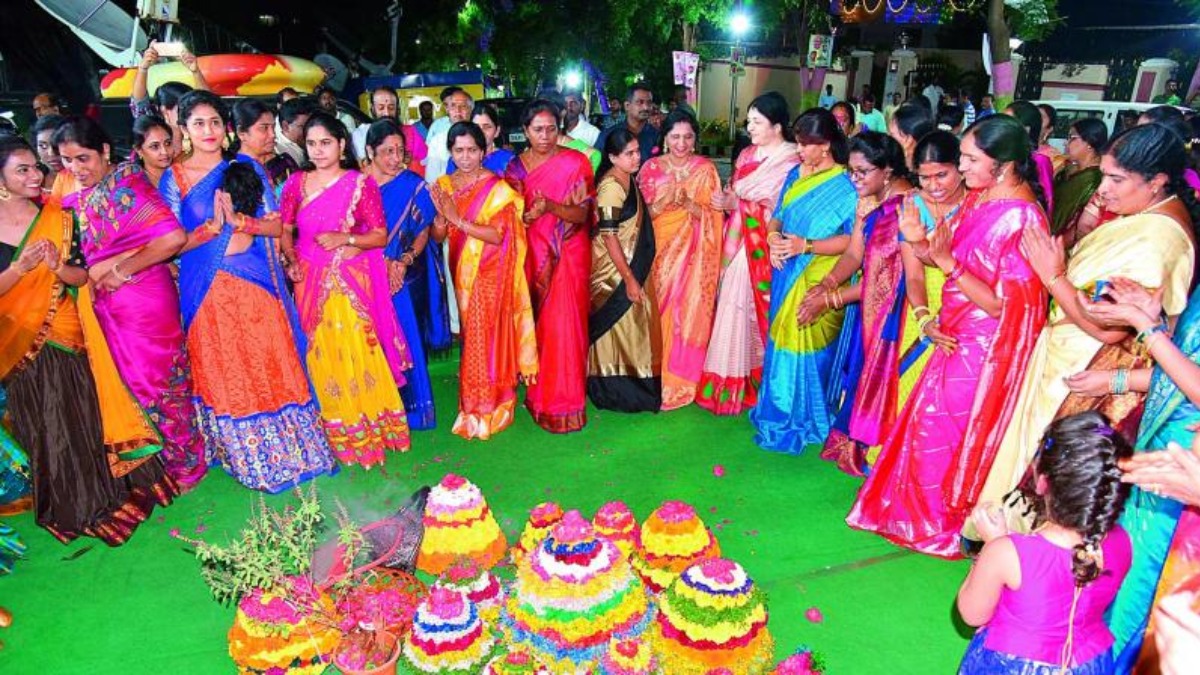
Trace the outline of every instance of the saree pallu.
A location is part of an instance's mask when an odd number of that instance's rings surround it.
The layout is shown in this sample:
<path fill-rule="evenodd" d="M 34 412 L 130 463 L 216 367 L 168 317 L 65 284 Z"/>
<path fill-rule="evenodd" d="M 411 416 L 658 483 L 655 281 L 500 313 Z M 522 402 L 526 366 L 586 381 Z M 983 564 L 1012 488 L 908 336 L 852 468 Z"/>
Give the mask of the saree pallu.
<path fill-rule="evenodd" d="M 1038 449 L 1044 429 L 1058 416 L 1060 408 L 1070 393 L 1064 378 L 1086 369 L 1103 345 L 1068 319 L 1062 309 L 1054 305 L 1047 325 L 1039 338 L 1018 396 L 1012 422 L 1003 434 L 1001 445 L 980 496 L 980 501 L 999 503 L 1020 483 Z M 1129 278 L 1146 288 L 1166 287 L 1162 305 L 1169 316 L 1176 316 L 1184 309 L 1193 271 L 1193 246 L 1182 226 L 1166 215 L 1140 214 L 1113 221 L 1087 235 L 1077 244 L 1068 261 L 1066 278 L 1074 287 L 1092 295 L 1096 282 L 1118 276 Z M 1138 409 L 1134 394 L 1127 403 L 1107 411 L 1129 415 Z M 969 523 L 963 534 L 970 538 L 977 538 L 973 525 Z M 1110 420 L 1118 425 L 1122 420 Z"/>
<path fill-rule="evenodd" d="M 453 433 L 467 439 L 486 439 L 510 425 L 514 419 L 518 376 L 529 379 L 538 375 L 538 353 L 532 306 L 524 269 L 526 246 L 521 197 L 500 178 L 493 176 L 483 180 L 462 194 L 456 194 L 448 176 L 440 179 L 440 186 L 454 196 L 460 214 L 474 223 L 494 228 L 502 234 L 502 240 L 497 246 L 472 237 L 457 228 L 451 231 L 450 240 L 451 261 L 462 325 L 462 356 L 459 371 L 459 413 L 452 428 Z"/>
<path fill-rule="evenodd" d="M 1056 235 L 1063 234 L 1075 228 L 1078 220 L 1100 184 L 1103 175 L 1098 167 L 1089 167 L 1069 176 L 1065 176 L 1055 182 L 1053 191 L 1054 199 L 1054 208 L 1051 218 L 1051 234 Z"/>
<path fill-rule="evenodd" d="M 627 192 L 613 177 L 606 177 L 597 188 L 598 229 L 592 243 L 591 308 L 589 319 L 589 338 L 587 391 L 590 399 L 597 408 L 628 412 L 658 411 L 662 407 L 661 350 L 655 288 L 651 273 L 655 257 L 655 241 L 652 223 L 635 181 L 631 178 Z M 606 246 L 605 235 L 617 237 L 623 255 L 635 279 L 643 288 L 645 302 L 634 304 L 628 299 L 625 283 Z"/>
<path fill-rule="evenodd" d="M 764 360 L 762 385 L 749 418 L 756 428 L 755 442 L 764 449 L 799 454 L 809 445 L 824 443 L 836 411 L 829 404 L 830 377 L 844 314 L 841 310 L 826 311 L 806 326 L 797 326 L 797 311 L 807 292 L 821 282 L 837 262 L 838 256 L 802 254 L 785 261 L 781 270 L 776 270 L 770 285 L 770 325 Z M 858 194 L 843 167 L 836 167 L 808 176 L 802 176 L 800 166 L 791 170 L 773 217 L 782 222 L 782 233 L 817 240 L 849 234 L 854 222 Z"/>
<path fill-rule="evenodd" d="M 978 193 L 973 193 L 963 206 L 951 245 L 953 256 L 970 274 L 992 288 L 1001 301 L 1000 316 L 992 317 L 970 300 L 956 284 L 945 285 L 939 318 L 941 329 L 959 342 L 953 354 L 938 348 L 932 356 L 913 393 L 884 442 L 878 460 L 864 484 L 846 520 L 851 527 L 877 533 L 896 544 L 923 553 L 949 558 L 960 557 L 959 532 L 976 501 L 1016 402 L 1011 397 L 994 394 L 1016 390 L 1023 377 L 1046 314 L 1045 289 L 1020 252 L 1021 235 L 1027 227 L 1047 228 L 1045 215 L 1037 204 L 1007 198 L 977 205 Z"/>
<path fill-rule="evenodd" d="M 281 201 L 281 221 L 297 226 L 296 255 L 304 278 L 294 287 L 301 325 L 307 340 L 306 362 L 319 405 L 326 435 L 338 460 L 368 467 L 384 462 L 386 450 L 406 452 L 410 445 L 408 424 L 398 387 L 406 383 L 403 373 L 413 366 L 407 345 L 397 323 L 390 297 L 386 265 L 381 249 L 369 249 L 347 259 L 342 249 L 327 252 L 315 240 L 324 231 L 363 234 L 386 227 L 380 194 L 373 179 L 349 170 L 330 184 L 305 191 L 306 172 L 294 174 L 285 185 Z"/>
<path fill-rule="evenodd" d="M 7 404 L 7 396 L 5 390 L 0 386 L 0 513 L 7 515 L 21 512 L 29 509 L 30 477 L 29 459 L 3 425 Z M 23 558 L 26 548 L 24 542 L 15 530 L 0 521 L 0 575 L 11 573 L 15 560 Z"/>
<path fill-rule="evenodd" d="M 747 147 L 737 158 L 730 184 L 738 199 L 737 206 L 726 221 L 722 243 L 721 272 L 714 321 L 696 398 L 697 405 L 719 415 L 738 415 L 757 404 L 767 337 L 772 274 L 766 242 L 766 228 L 779 201 L 780 192 L 791 171 L 799 162 L 795 144 L 783 143 L 769 155 L 759 158 L 757 146 Z"/>
<path fill-rule="evenodd" d="M 410 288 L 427 283 L 427 257 L 425 252 L 440 245 L 428 238 L 421 254 L 412 256 L 413 262 L 406 270 L 403 284 L 399 290 L 392 294 L 392 302 L 398 322 L 407 342 L 414 366 L 406 374 L 407 381 L 400 390 L 411 430 L 426 430 L 436 428 L 436 416 L 431 382 L 428 370 L 426 352 L 417 310 Z M 437 213 L 423 178 L 410 171 L 405 171 L 380 188 L 384 211 L 389 226 L 388 241 L 383 253 L 390 266 L 411 250 L 415 241 L 431 224 Z M 435 297 L 444 298 L 444 287 L 439 280 Z"/>
<path fill-rule="evenodd" d="M 525 404 L 538 425 L 552 433 L 567 433 L 581 430 L 586 422 L 585 386 L 587 377 L 589 282 L 591 263 L 590 223 L 576 225 L 567 223 L 548 212 L 527 226 L 528 255 L 525 260 L 525 270 L 536 323 L 539 372 L 537 381 L 527 388 Z M 584 195 L 589 209 L 594 193 L 592 168 L 586 157 L 576 151 L 560 148 L 555 155 L 529 173 L 520 157 L 510 163 L 504 177 L 522 196 L 525 204 L 532 203 L 539 194 L 559 203 L 567 202 L 575 195 Z"/>
<path fill-rule="evenodd" d="M 1047 214 L 1052 214 L 1054 210 L 1054 179 L 1060 169 L 1067 161 L 1066 156 L 1049 146 L 1042 146 L 1031 155 L 1035 165 L 1038 178 L 1038 182 L 1045 200 L 1044 208 Z"/>
<path fill-rule="evenodd" d="M 32 478 L 36 522 L 65 544 L 80 536 L 95 536 L 113 547 L 125 542 L 156 505 L 168 505 L 178 490 L 153 454 L 159 450 L 158 438 L 125 391 L 123 400 L 104 397 L 113 413 L 104 415 L 93 366 L 83 351 L 88 341 L 75 301 L 55 275 L 45 266 L 38 266 L 0 298 L 0 328 L 5 366 L 0 375 L 9 396 L 8 405 L 14 444 L 5 443 L 9 470 Z M 62 252 L 62 262 L 68 263 L 73 240 L 74 222 L 53 200 L 46 205 L 21 244 L 48 239 Z M 119 386 L 114 365 L 97 360 L 98 376 Z M 110 464 L 110 453 L 128 462 L 123 465 Z M 122 415 L 133 410 L 137 417 L 126 425 Z M 28 451 L 28 464 L 24 463 L 17 445 Z M 19 354 L 19 361 L 7 357 Z"/>
<path fill-rule="evenodd" d="M 662 398 L 662 410 L 669 410 L 686 406 L 695 399 L 712 330 L 720 271 L 720 242 L 723 213 L 708 206 L 711 196 L 720 189 L 720 180 L 714 165 L 703 157 L 693 156 L 685 168 L 675 173 L 665 158 L 652 158 L 638 171 L 638 185 L 647 204 L 653 204 L 658 196 L 682 187 L 688 199 L 699 207 L 699 214 L 692 214 L 683 208 L 670 205 L 652 220 L 656 252 L 651 275 L 660 317 Z"/>
<path fill-rule="evenodd" d="M 181 255 L 179 279 L 182 311 L 191 365 L 198 425 L 204 435 L 211 458 L 246 487 L 276 494 L 337 468 L 327 441 L 320 429 L 320 417 L 302 362 L 304 339 L 273 240 L 266 237 L 235 237 L 232 225 L 227 223 L 217 237 Z M 195 185 L 188 186 L 179 164 L 165 171 L 159 190 L 189 234 L 213 217 L 214 194 L 220 188 L 229 163 L 221 162 Z M 254 217 L 277 209 L 267 172 L 253 159 L 240 154 L 237 161 L 252 165 L 263 184 L 263 205 Z M 241 239 L 249 239 L 249 248 L 239 253 L 226 252 Z"/>
<path fill-rule="evenodd" d="M 848 318 L 842 330 L 857 344 L 848 353 L 849 366 L 842 384 L 843 398 L 833 403 L 838 412 L 821 455 L 823 459 L 835 461 L 841 470 L 851 475 L 863 476 L 866 468 L 866 448 L 880 442 L 883 430 L 889 429 L 894 422 L 898 392 L 899 349 L 905 315 L 904 272 L 899 245 L 899 209 L 905 197 L 900 194 L 883 203 L 866 217 L 863 227 L 864 248 L 858 308 L 853 321 Z"/>
<path fill-rule="evenodd" d="M 208 470 L 203 439 L 195 426 L 190 372 L 180 317 L 179 293 L 167 263 L 161 262 L 139 271 L 131 281 L 112 292 L 96 291 L 90 305 L 120 376 L 161 434 L 163 446 L 160 457 L 169 474 L 184 492 L 195 486 Z M 138 165 L 122 164 L 93 188 L 76 193 L 81 224 L 81 246 L 90 266 L 133 253 L 152 241 L 180 229 L 180 224 Z"/>
<path fill-rule="evenodd" d="M 1119 522 L 1130 533 L 1133 543 L 1133 565 L 1108 614 L 1108 624 L 1115 637 L 1114 651 L 1117 657 L 1118 672 L 1157 672 L 1151 668 L 1157 661 L 1150 617 L 1153 604 L 1170 592 L 1189 575 L 1200 571 L 1200 517 L 1194 507 L 1185 509 L 1179 501 L 1153 494 L 1134 485 Z M 1144 411 L 1135 446 L 1137 452 L 1160 451 L 1173 441 L 1185 449 L 1190 447 L 1194 433 L 1191 428 L 1200 422 L 1200 411 L 1161 368 L 1155 366 L 1144 404 Z M 1200 290 L 1195 290 L 1177 322 L 1172 340 L 1191 361 L 1200 363 Z"/>

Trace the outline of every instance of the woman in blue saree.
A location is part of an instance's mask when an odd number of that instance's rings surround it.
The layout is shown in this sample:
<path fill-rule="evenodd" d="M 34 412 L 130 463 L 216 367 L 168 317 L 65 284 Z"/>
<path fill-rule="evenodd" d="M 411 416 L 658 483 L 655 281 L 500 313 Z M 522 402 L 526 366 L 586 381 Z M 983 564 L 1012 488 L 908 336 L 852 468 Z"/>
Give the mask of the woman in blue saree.
<path fill-rule="evenodd" d="M 1109 293 L 1116 303 L 1085 303 L 1088 316 L 1106 325 L 1129 326 L 1143 334 L 1149 333 L 1144 345 L 1157 362 L 1153 370 L 1129 371 L 1128 378 L 1130 390 L 1148 390 L 1135 448 L 1138 454 L 1163 450 L 1172 442 L 1184 448 L 1192 447 L 1194 429 L 1200 420 L 1200 288 L 1193 291 L 1171 337 L 1155 332 L 1160 324 L 1161 302 L 1135 283 L 1118 278 L 1111 281 Z M 1181 540 L 1195 533 L 1196 509 L 1185 510 L 1180 502 L 1142 488 L 1137 480 L 1119 522 L 1133 540 L 1133 564 L 1107 617 L 1115 640 L 1113 650 L 1118 672 L 1132 672 L 1144 645 L 1149 649 L 1154 640 L 1146 639 L 1151 609 L 1159 593 L 1168 592 L 1200 564 Z"/>
<path fill-rule="evenodd" d="M 303 364 L 304 340 L 294 306 L 286 292 L 283 270 L 272 237 L 280 236 L 280 220 L 271 211 L 276 206 L 265 169 L 247 154 L 238 159 L 253 168 L 259 182 L 250 186 L 263 196 L 257 218 L 236 211 L 230 192 L 245 193 L 244 184 L 227 180 L 230 165 L 221 153 L 227 114 L 222 100 L 207 92 L 191 92 L 179 102 L 180 125 L 193 151 L 165 172 L 159 189 L 189 235 L 180 260 L 180 297 L 187 347 L 191 361 L 198 420 L 211 454 L 239 483 L 274 494 L 321 474 L 333 472 L 335 466 Z M 248 126 L 261 116 L 239 106 L 238 136 L 248 133 Z"/>
<path fill-rule="evenodd" d="M 428 430 L 437 427 L 432 388 L 417 310 L 410 289 L 420 286 L 431 297 L 441 301 L 445 297 L 440 279 L 429 280 L 432 265 L 437 262 L 427 253 L 438 246 L 429 246 L 429 228 L 437 212 L 423 178 L 411 171 L 404 169 L 405 139 L 401 128 L 391 119 L 383 119 L 372 124 L 366 135 L 366 172 L 373 177 L 380 188 L 389 233 L 383 256 L 387 259 L 390 291 L 399 324 L 408 342 L 413 364 L 412 369 L 406 372 L 407 381 L 400 390 L 411 430 Z"/>
<path fill-rule="evenodd" d="M 846 249 L 855 216 L 857 193 L 843 166 L 848 158 L 847 143 L 829 111 L 815 108 L 802 114 L 793 125 L 802 165 L 793 169 L 785 182 L 779 203 L 768 226 L 768 243 L 774 272 L 770 284 L 770 305 L 762 387 L 750 417 L 757 430 L 755 440 L 762 448 L 799 455 L 807 445 L 823 443 L 828 434 L 835 411 L 827 403 L 827 392 L 844 313 L 834 294 L 827 295 L 830 310 L 811 320 L 802 314 L 804 296 L 826 275 Z"/>

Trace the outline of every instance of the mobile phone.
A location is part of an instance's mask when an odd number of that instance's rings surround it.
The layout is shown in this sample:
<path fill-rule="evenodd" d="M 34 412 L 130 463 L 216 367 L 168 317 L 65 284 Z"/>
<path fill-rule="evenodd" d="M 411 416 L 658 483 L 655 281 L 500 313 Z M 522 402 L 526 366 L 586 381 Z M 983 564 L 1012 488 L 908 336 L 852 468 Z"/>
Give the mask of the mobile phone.
<path fill-rule="evenodd" d="M 1110 285 L 1110 281 L 1101 279 L 1095 282 L 1095 289 L 1093 293 L 1092 302 L 1098 302 L 1104 298 Z"/>
<path fill-rule="evenodd" d="M 178 59 L 186 49 L 185 45 L 181 42 L 168 42 L 166 43 L 156 43 L 153 47 L 160 57 L 173 57 Z"/>

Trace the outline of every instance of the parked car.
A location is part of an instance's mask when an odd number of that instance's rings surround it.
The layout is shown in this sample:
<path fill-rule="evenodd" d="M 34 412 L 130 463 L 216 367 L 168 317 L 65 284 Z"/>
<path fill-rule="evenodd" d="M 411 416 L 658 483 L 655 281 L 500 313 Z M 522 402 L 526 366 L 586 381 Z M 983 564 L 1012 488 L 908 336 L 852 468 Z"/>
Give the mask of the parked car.
<path fill-rule="evenodd" d="M 1110 136 L 1129 126 L 1136 125 L 1137 118 L 1145 111 L 1160 106 L 1155 104 L 1114 101 L 1091 101 L 1037 100 L 1035 104 L 1048 104 L 1056 108 L 1057 116 L 1055 127 L 1048 142 L 1061 151 L 1065 151 L 1066 139 L 1070 128 L 1076 121 L 1086 118 L 1099 118 L 1106 124 Z M 1179 108 L 1186 113 L 1193 112 L 1187 108 Z"/>

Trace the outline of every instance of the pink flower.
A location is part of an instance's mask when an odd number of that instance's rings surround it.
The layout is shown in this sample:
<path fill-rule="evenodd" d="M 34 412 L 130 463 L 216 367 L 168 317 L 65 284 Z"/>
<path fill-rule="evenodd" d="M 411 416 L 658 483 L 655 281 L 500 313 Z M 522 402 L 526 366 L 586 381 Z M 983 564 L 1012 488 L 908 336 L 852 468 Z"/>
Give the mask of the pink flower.
<path fill-rule="evenodd" d="M 180 535 L 180 529 L 178 528 L 172 528 L 169 532 L 170 537 L 178 538 Z"/>
<path fill-rule="evenodd" d="M 805 615 L 807 620 L 813 623 L 822 623 L 824 619 L 822 612 L 816 607 L 811 607 L 806 610 Z"/>
<path fill-rule="evenodd" d="M 712 472 L 714 476 L 719 478 L 725 476 L 725 469 L 722 464 L 714 465 Z"/>
<path fill-rule="evenodd" d="M 467 484 L 467 480 L 464 478 L 455 474 L 451 473 L 445 476 L 442 480 L 441 483 L 443 487 L 452 490 L 456 490 L 461 488 Z"/>

